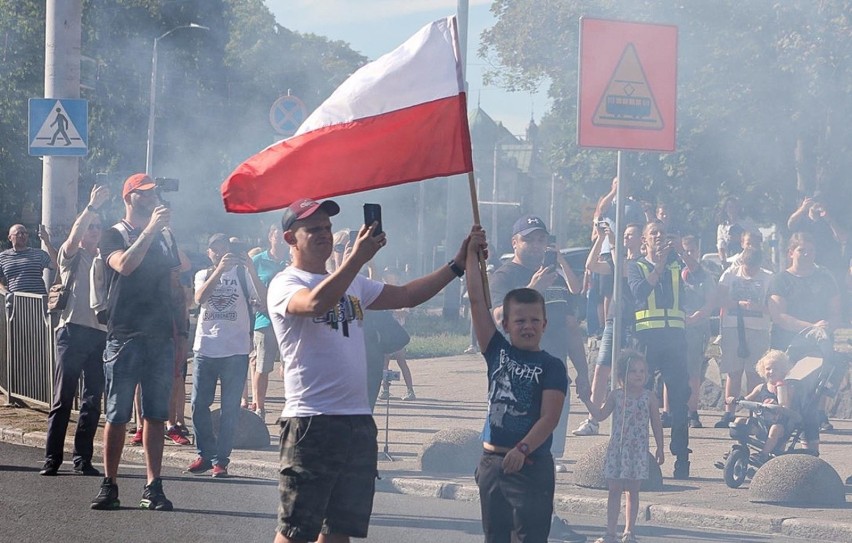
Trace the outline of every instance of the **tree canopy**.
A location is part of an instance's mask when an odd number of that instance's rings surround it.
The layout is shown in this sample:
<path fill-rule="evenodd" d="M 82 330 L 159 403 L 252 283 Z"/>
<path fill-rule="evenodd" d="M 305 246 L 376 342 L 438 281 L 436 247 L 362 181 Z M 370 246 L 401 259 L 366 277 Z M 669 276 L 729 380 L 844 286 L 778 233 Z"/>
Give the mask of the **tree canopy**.
<path fill-rule="evenodd" d="M 224 212 L 218 189 L 222 181 L 239 162 L 282 137 L 269 124 L 269 110 L 276 98 L 290 91 L 313 109 L 367 59 L 343 43 L 293 32 L 279 25 L 261 0 L 83 0 L 82 54 L 94 63 L 94 83 L 82 89 L 80 97 L 89 101 L 89 155 L 82 159 L 79 197 L 82 203 L 96 179 L 113 184 L 112 219 L 122 212 L 119 186 L 127 174 L 144 170 L 154 39 L 178 27 L 193 23 L 210 29 L 178 29 L 158 43 L 158 63 L 154 176 L 180 178 L 181 189 L 169 197 L 181 211 L 173 220 L 176 227 L 207 233 L 212 225 L 231 232 L 263 237 L 266 231 L 251 221 L 236 221 Z M 0 30 L 5 38 L 0 67 L 0 183 L 4 196 L 0 203 L 1 228 L 18 221 L 38 223 L 41 181 L 41 162 L 27 155 L 27 99 L 44 95 L 44 67 L 45 2 L 38 0 L 0 0 Z"/>
<path fill-rule="evenodd" d="M 845 211 L 852 203 L 846 173 L 852 166 L 852 140 L 846 119 L 852 118 L 850 55 L 852 51 L 851 2 L 847 0 L 821 0 L 757 1 L 715 0 L 704 2 L 658 0 L 495 0 L 492 9 L 498 22 L 483 32 L 480 54 L 495 66 L 487 77 L 511 90 L 530 90 L 545 86 L 554 104 L 543 120 L 541 135 L 547 138 L 550 165 L 566 179 L 566 198 L 584 197 L 594 200 L 608 190 L 608 182 L 616 172 L 613 152 L 578 149 L 576 141 L 579 18 L 583 16 L 672 24 L 679 28 L 677 151 L 671 154 L 627 153 L 626 171 L 635 185 L 680 212 L 680 220 L 701 232 L 708 231 L 714 220 L 714 209 L 726 194 L 739 195 L 749 214 L 764 223 L 785 223 L 801 196 L 818 189 L 831 195 L 827 203 L 837 218 L 852 226 Z"/>

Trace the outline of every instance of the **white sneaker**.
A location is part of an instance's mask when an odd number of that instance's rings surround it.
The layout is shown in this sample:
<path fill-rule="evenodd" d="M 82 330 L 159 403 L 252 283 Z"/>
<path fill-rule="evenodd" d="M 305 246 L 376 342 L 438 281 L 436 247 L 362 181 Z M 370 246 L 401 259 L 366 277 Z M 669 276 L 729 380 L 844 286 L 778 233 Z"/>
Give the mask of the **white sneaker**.
<path fill-rule="evenodd" d="M 596 421 L 591 419 L 587 419 L 575 430 L 571 433 L 576 436 L 584 436 L 597 435 L 599 432 L 599 423 Z"/>
<path fill-rule="evenodd" d="M 402 398 L 403 401 L 409 401 L 416 400 L 416 396 L 414 390 L 409 388 L 406 393 Z"/>

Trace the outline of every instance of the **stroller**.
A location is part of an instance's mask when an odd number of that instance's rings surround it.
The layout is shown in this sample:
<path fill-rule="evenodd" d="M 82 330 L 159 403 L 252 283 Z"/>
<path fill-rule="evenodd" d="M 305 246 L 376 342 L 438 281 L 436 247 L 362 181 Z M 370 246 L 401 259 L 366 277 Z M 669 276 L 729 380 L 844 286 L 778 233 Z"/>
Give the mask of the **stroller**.
<path fill-rule="evenodd" d="M 794 391 L 794 402 L 790 409 L 780 405 L 741 400 L 737 401 L 737 406 L 750 411 L 746 424 L 730 424 L 731 436 L 735 441 L 730 451 L 725 454 L 722 460 L 713 465 L 723 470 L 725 483 L 731 488 L 738 488 L 748 479 L 752 478 L 762 464 L 758 459 L 758 454 L 765 444 L 770 426 L 775 422 L 784 419 L 785 435 L 771 453 L 769 457 L 794 453 L 816 454 L 808 449 L 796 448 L 806 430 L 819 427 L 819 405 L 822 397 L 835 397 L 848 370 L 849 357 L 834 350 L 832 338 L 822 328 L 809 327 L 799 333 L 791 343 L 786 352 L 793 366 L 785 380 L 786 385 Z"/>

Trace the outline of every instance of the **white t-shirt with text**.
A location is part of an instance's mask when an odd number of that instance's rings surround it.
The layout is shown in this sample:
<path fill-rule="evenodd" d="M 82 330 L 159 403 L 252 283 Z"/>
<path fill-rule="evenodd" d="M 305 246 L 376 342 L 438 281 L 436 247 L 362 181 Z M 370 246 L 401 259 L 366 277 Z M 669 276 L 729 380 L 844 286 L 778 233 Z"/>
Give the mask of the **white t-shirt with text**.
<path fill-rule="evenodd" d="M 279 345 L 284 372 L 286 403 L 281 417 L 301 417 L 317 415 L 369 415 L 371 411 L 367 397 L 366 359 L 363 326 L 364 311 L 381 293 L 385 284 L 357 275 L 339 302 L 324 315 L 316 317 L 302 317 L 288 314 L 287 307 L 293 294 L 304 289 L 311 289 L 327 278 L 327 274 L 315 274 L 290 266 L 275 277 L 269 286 L 267 303 L 273 326 Z"/>
<path fill-rule="evenodd" d="M 209 298 L 201 307 L 193 347 L 194 353 L 213 358 L 222 358 L 237 355 L 248 355 L 253 347 L 252 340 L 253 320 L 250 321 L 248 306 L 238 275 L 238 268 L 235 267 L 223 273 Z M 205 269 L 196 273 L 194 280 L 194 288 L 196 292 L 204 285 L 209 271 Z M 250 298 L 257 299 L 258 295 L 248 273 L 245 272 L 246 287 Z"/>

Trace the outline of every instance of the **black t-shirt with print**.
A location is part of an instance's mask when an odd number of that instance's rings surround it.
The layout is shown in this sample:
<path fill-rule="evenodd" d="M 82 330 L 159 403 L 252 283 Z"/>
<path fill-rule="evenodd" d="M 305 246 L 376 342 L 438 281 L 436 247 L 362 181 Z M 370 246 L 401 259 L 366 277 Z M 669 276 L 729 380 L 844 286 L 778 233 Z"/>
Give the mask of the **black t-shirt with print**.
<path fill-rule="evenodd" d="M 528 351 L 515 348 L 496 330 L 483 354 L 486 361 L 489 380 L 488 411 L 482 436 L 483 441 L 496 446 L 511 448 L 523 439 L 535 423 L 541 418 L 542 392 L 549 389 L 567 393 L 568 380 L 564 363 L 544 351 Z M 542 445 L 530 453 L 530 457 L 550 454 L 552 439 L 551 434 Z"/>
<path fill-rule="evenodd" d="M 113 283 L 110 298 L 108 329 L 108 337 L 122 340 L 137 336 L 158 337 L 172 337 L 174 333 L 173 298 L 171 287 L 171 272 L 181 264 L 172 238 L 170 244 L 162 233 L 158 233 L 137 268 L 129 275 L 118 274 L 107 265 Z M 121 233 L 113 227 L 104 231 L 99 247 L 101 253 L 106 261 L 112 252 L 127 248 Z M 138 238 L 141 228 L 129 231 L 129 239 L 131 244 Z"/>

